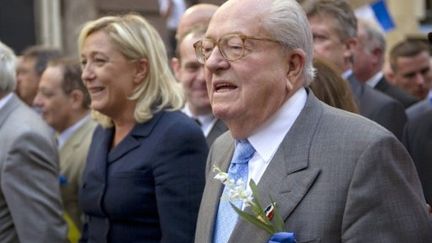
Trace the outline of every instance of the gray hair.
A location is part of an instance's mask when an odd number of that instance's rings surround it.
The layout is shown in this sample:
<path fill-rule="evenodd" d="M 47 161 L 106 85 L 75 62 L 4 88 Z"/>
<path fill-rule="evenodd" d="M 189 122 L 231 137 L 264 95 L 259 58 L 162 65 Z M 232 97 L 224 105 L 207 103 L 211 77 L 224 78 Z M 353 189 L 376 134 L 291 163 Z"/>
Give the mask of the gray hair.
<path fill-rule="evenodd" d="M 303 71 L 305 79 L 305 86 L 309 85 L 313 80 L 315 75 L 315 71 L 313 67 L 313 39 L 308 20 L 301 6 L 294 0 L 277 0 L 273 1 L 269 15 L 263 19 L 263 25 L 266 30 L 287 49 L 293 49 L 297 48 L 302 50 L 306 53 L 305 60 L 305 67 Z"/>
<path fill-rule="evenodd" d="M 378 48 L 382 50 L 384 54 L 386 47 L 386 43 L 384 34 L 379 28 L 369 21 L 362 19 L 358 19 L 359 28 L 361 28 L 365 31 L 366 37 L 363 44 L 366 49 L 366 51 L 371 52 L 374 48 Z"/>
<path fill-rule="evenodd" d="M 7 94 L 11 92 L 15 89 L 16 83 L 16 57 L 14 51 L 6 45 L 0 41 L 0 92 L 4 94 Z"/>
<path fill-rule="evenodd" d="M 308 17 L 319 16 L 326 16 L 331 17 L 337 22 L 335 27 L 339 38 L 343 41 L 349 38 L 353 38 L 357 36 L 357 19 L 352 9 L 346 1 L 342 0 L 320 0 L 304 7 Z"/>

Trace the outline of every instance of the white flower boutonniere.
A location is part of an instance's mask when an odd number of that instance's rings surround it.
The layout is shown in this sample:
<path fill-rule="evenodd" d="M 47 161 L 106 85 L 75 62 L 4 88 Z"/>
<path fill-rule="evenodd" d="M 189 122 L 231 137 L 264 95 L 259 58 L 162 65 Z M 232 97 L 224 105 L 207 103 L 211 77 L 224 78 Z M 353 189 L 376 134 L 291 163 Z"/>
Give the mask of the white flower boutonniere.
<path fill-rule="evenodd" d="M 259 202 L 259 195 L 256 183 L 251 179 L 249 184 L 251 191 L 246 190 L 245 183 L 240 179 L 236 181 L 229 177 L 227 173 L 222 171 L 214 165 L 213 170 L 217 175 L 213 178 L 218 180 L 227 187 L 227 194 L 222 195 L 222 200 L 229 200 L 232 207 L 237 214 L 244 219 L 269 233 L 272 237 L 269 242 L 295 242 L 295 237 L 293 233 L 288 232 L 284 232 L 284 223 L 279 213 L 277 204 L 271 199 L 272 203 L 265 208 L 262 207 Z M 251 207 L 251 213 L 243 211 L 235 206 L 233 202 L 238 200 L 241 200 L 245 207 Z"/>

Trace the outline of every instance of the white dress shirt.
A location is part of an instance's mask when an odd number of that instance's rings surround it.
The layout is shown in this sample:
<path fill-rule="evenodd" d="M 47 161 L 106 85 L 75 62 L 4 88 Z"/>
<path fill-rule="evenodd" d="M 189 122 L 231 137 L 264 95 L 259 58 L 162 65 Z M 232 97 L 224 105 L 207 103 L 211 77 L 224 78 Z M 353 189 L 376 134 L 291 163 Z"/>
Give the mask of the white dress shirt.
<path fill-rule="evenodd" d="M 378 72 L 368 80 L 366 82 L 367 85 L 373 88 L 374 88 L 381 79 L 383 77 L 383 73 L 384 72 L 380 71 Z"/>
<path fill-rule="evenodd" d="M 247 186 L 251 178 L 252 179 L 258 184 L 258 183 L 284 138 L 298 117 L 305 105 L 307 97 L 306 89 L 301 88 L 290 98 L 282 106 L 275 114 L 252 135 L 247 138 L 256 151 L 254 155 L 249 162 L 248 173 L 248 181 Z M 250 190 L 249 186 L 247 190 Z"/>
<path fill-rule="evenodd" d="M 217 120 L 212 113 L 211 113 L 207 115 L 199 115 L 197 116 L 193 115 L 187 103 L 184 108 L 183 107 L 182 112 L 193 119 L 197 119 L 200 123 L 201 130 L 203 131 L 205 137 L 207 137 L 211 130 L 215 124 Z"/>

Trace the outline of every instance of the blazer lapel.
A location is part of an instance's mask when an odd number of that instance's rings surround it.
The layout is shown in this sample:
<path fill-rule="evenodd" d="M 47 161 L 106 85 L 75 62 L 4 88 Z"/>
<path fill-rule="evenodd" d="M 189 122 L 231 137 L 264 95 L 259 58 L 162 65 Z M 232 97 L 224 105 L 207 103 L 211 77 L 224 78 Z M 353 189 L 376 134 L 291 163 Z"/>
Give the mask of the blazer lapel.
<path fill-rule="evenodd" d="M 162 117 L 163 112 L 158 112 L 160 113 L 154 114 L 153 118 L 148 121 L 144 123 L 140 123 L 136 124 L 132 130 L 116 147 L 112 149 L 108 156 L 108 163 L 112 163 L 118 160 L 124 155 L 130 151 L 139 147 L 141 143 L 140 139 L 149 135 L 158 121 Z"/>
<path fill-rule="evenodd" d="M 322 113 L 322 108 L 320 103 L 309 90 L 307 102 L 303 110 L 290 130 L 282 142 L 258 184 L 258 189 L 260 196 L 260 203 L 264 208 L 271 203 L 271 199 L 277 203 L 279 212 L 281 216 L 285 221 L 307 193 L 320 173 L 320 170 L 316 169 L 308 168 L 311 144 Z M 246 242 L 250 241 L 257 242 L 267 242 L 270 236 L 264 230 L 258 229 L 255 225 L 243 220 L 239 221 L 234 229 L 229 242 Z"/>

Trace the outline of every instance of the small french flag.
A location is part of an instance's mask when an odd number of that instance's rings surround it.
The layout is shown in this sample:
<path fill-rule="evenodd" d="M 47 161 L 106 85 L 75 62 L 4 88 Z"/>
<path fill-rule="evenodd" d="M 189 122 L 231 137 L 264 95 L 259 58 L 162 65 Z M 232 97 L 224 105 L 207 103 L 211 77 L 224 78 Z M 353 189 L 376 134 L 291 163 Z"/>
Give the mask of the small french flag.
<path fill-rule="evenodd" d="M 394 29 L 395 25 L 393 19 L 390 14 L 386 5 L 385 0 L 379 0 L 371 4 L 371 7 L 377 20 L 385 32 L 387 32 L 393 29 Z"/>
<path fill-rule="evenodd" d="M 388 32 L 394 29 L 395 28 L 395 24 L 386 4 L 385 0 L 377 0 L 369 4 L 364 6 L 360 8 L 355 11 L 357 17 L 363 18 L 366 19 L 370 19 L 372 18 L 376 20 L 377 24 L 381 27 L 384 32 Z"/>

